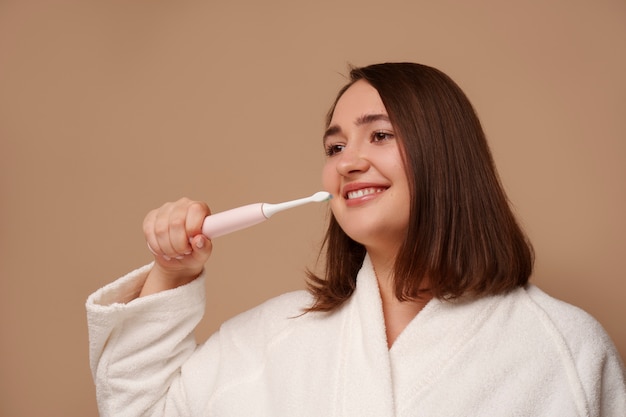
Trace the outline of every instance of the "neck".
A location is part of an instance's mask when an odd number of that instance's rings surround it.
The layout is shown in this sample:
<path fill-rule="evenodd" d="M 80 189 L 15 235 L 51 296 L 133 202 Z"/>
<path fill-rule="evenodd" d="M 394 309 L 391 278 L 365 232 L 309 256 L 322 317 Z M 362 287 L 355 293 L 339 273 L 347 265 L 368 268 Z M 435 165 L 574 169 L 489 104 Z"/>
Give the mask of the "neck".
<path fill-rule="evenodd" d="M 433 297 L 422 297 L 418 299 L 401 301 L 396 297 L 393 273 L 394 275 L 395 256 L 385 256 L 378 252 L 371 253 L 368 251 L 378 283 L 381 298 L 387 338 L 388 347 L 390 348 L 401 333 L 428 302 Z"/>
<path fill-rule="evenodd" d="M 399 248 L 386 246 L 379 246 L 375 247 L 369 246 L 365 247 L 374 268 L 380 286 L 386 282 L 391 283 L 395 266 L 395 262 Z"/>

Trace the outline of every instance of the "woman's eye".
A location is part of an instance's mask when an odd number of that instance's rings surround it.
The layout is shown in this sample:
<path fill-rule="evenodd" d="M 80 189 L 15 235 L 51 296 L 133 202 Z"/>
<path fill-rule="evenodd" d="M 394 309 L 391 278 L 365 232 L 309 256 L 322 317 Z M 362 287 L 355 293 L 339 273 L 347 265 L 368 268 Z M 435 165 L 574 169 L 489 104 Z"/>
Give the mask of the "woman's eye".
<path fill-rule="evenodd" d="M 383 131 L 377 131 L 372 134 L 372 141 L 374 142 L 378 142 L 391 139 L 395 136 L 391 133 Z"/>
<path fill-rule="evenodd" d="M 327 156 L 331 156 L 336 154 L 340 152 L 344 149 L 345 146 L 340 144 L 330 144 L 332 145 L 327 145 L 325 149 L 326 153 Z"/>

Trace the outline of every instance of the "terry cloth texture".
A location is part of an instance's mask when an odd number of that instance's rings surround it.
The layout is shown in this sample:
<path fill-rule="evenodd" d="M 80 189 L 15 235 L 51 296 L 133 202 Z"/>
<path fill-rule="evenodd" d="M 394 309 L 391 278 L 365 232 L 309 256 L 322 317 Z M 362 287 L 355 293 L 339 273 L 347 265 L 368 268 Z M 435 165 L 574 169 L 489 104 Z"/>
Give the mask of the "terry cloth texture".
<path fill-rule="evenodd" d="M 148 416 L 346 417 L 437 416 L 555 416 L 626 417 L 626 389 L 624 368 L 612 342 L 599 324 L 584 311 L 555 299 L 531 285 L 503 296 L 451 302 L 432 299 L 388 349 L 378 284 L 370 261 L 366 256 L 353 296 L 337 312 L 300 314 L 312 301 L 304 290 L 279 296 L 224 323 L 205 343 L 197 345 L 192 332 L 204 313 L 204 276 L 183 287 L 134 300 L 151 266 L 136 270 L 92 294 L 87 300 L 91 365 L 101 417 Z"/>

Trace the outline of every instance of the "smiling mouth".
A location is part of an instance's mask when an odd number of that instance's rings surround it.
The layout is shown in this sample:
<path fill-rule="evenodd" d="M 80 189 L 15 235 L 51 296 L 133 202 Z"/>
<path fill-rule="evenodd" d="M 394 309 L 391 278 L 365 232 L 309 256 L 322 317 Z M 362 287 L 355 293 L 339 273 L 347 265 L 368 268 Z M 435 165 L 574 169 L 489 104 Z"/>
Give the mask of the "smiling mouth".
<path fill-rule="evenodd" d="M 382 192 L 386 190 L 386 188 L 370 187 L 368 188 L 367 188 L 351 191 L 346 194 L 346 199 L 350 200 L 351 199 L 355 199 L 360 198 L 364 196 L 378 193 Z"/>

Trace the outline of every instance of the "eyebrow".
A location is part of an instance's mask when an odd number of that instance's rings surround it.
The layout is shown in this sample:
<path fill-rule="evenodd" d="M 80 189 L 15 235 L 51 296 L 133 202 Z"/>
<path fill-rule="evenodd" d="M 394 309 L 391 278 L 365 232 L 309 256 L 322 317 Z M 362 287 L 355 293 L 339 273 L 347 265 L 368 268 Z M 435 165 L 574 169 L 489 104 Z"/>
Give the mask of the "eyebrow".
<path fill-rule="evenodd" d="M 382 121 L 391 122 L 387 114 L 378 113 L 380 114 L 366 114 L 359 117 L 354 122 L 355 126 L 360 126 L 382 120 Z M 341 127 L 337 125 L 330 125 L 323 135 L 323 142 L 326 142 L 327 138 L 334 135 L 341 133 L 342 131 Z"/>

